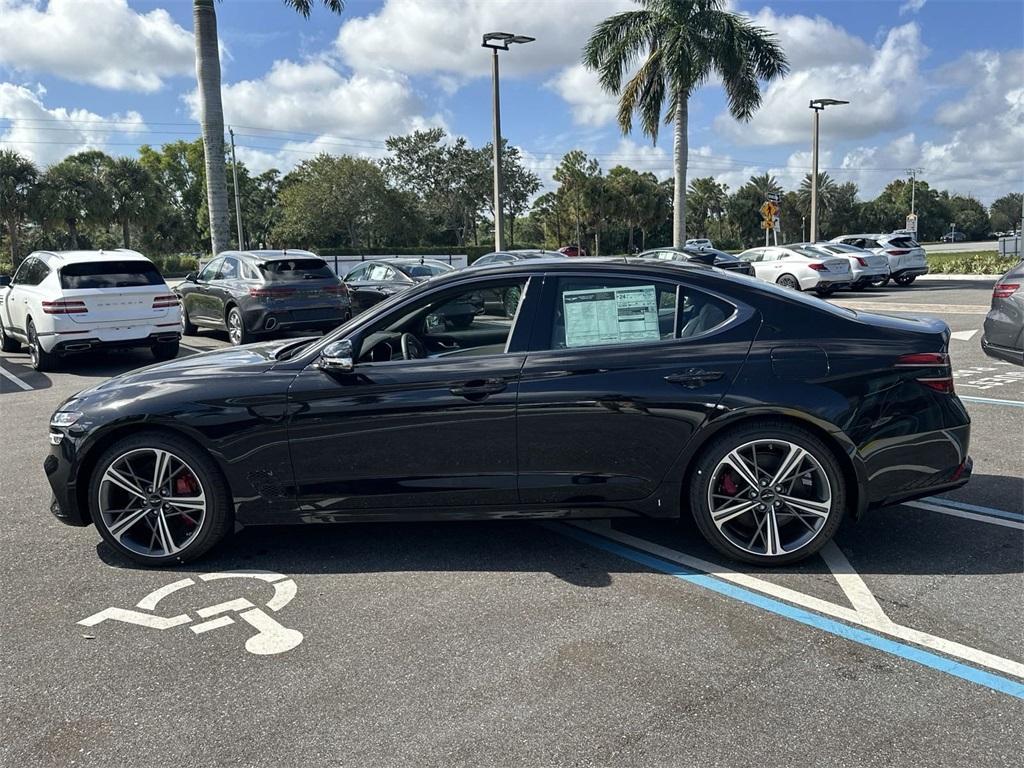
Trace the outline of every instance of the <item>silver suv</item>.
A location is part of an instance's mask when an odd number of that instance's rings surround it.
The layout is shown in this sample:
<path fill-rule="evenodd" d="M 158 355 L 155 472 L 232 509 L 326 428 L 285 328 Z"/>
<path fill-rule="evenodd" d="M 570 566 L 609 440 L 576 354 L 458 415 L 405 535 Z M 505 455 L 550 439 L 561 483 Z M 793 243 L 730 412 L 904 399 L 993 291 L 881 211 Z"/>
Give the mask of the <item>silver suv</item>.
<path fill-rule="evenodd" d="M 909 286 L 917 277 L 929 273 L 924 249 L 910 235 L 903 233 L 892 233 L 890 234 L 865 234 L 845 235 L 834 238 L 830 242 L 847 244 L 888 257 L 891 279 L 901 286 Z M 881 285 L 886 285 L 889 279 L 886 279 Z"/>

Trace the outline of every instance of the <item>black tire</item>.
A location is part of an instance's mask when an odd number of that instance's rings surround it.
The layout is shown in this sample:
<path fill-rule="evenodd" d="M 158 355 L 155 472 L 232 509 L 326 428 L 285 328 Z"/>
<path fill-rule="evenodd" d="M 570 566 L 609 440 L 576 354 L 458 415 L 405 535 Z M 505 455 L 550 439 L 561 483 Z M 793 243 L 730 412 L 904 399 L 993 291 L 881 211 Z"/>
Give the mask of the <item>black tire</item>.
<path fill-rule="evenodd" d="M 883 287 L 887 286 L 890 282 L 892 277 L 888 276 L 878 283 L 878 287 Z"/>
<path fill-rule="evenodd" d="M 843 472 L 833 452 L 814 434 L 787 422 L 764 420 L 739 426 L 713 439 L 698 456 L 689 484 L 688 503 L 698 528 L 707 541 L 719 551 L 734 559 L 763 566 L 781 566 L 799 561 L 815 553 L 830 540 L 838 529 L 846 512 L 847 496 Z M 797 548 L 783 554 L 772 556 L 750 552 L 735 545 L 714 523 L 709 503 L 710 487 L 716 468 L 731 451 L 757 440 L 783 440 L 802 448 L 814 458 L 822 469 L 829 482 L 831 507 L 820 529 Z M 796 526 L 795 517 L 785 524 Z"/>
<path fill-rule="evenodd" d="M 183 334 L 186 336 L 195 336 L 198 332 L 197 326 L 190 321 L 184 301 L 182 301 L 181 308 L 181 317 L 183 329 Z"/>
<path fill-rule="evenodd" d="M 836 289 L 832 287 L 820 287 L 815 289 L 815 293 L 821 298 L 826 298 L 834 293 L 835 293 Z"/>
<path fill-rule="evenodd" d="M 900 286 L 905 287 L 910 286 L 916 279 L 917 275 L 902 275 L 894 278 L 895 283 Z"/>
<path fill-rule="evenodd" d="M 250 343 L 254 340 L 254 334 L 246 327 L 243 314 L 237 306 L 231 306 L 228 311 L 225 318 L 230 342 L 233 346 L 238 346 Z"/>
<path fill-rule="evenodd" d="M 868 287 L 868 283 L 856 283 L 851 286 L 851 290 L 856 292 L 860 292 L 864 290 Z"/>
<path fill-rule="evenodd" d="M 22 344 L 16 339 L 7 335 L 3 325 L 2 319 L 0 319 L 0 351 L 11 353 L 20 352 Z"/>
<path fill-rule="evenodd" d="M 180 347 L 180 342 L 176 340 L 171 342 L 159 342 L 154 344 L 151 348 L 154 358 L 158 361 L 167 361 L 177 358 Z"/>
<path fill-rule="evenodd" d="M 785 288 L 793 290 L 800 291 L 801 289 L 799 282 L 793 275 L 787 273 L 780 276 L 777 281 L 777 284 Z"/>
<path fill-rule="evenodd" d="M 206 452 L 189 441 L 175 435 L 159 432 L 143 432 L 116 441 L 99 457 L 89 481 L 88 502 L 90 517 L 105 542 L 121 554 L 134 561 L 149 566 L 156 566 L 193 561 L 206 553 L 223 539 L 231 531 L 233 512 L 227 485 L 218 467 Z M 99 508 L 102 477 L 113 462 L 125 454 L 133 450 L 149 448 L 167 451 L 184 460 L 193 469 L 204 495 L 209 501 L 204 518 L 200 521 L 200 529 L 183 549 L 169 556 L 150 556 L 134 551 L 120 542 L 111 534 L 104 521 Z"/>
<path fill-rule="evenodd" d="M 44 372 L 53 370 L 57 356 L 45 351 L 39 342 L 37 333 L 33 322 L 30 317 L 27 322 L 26 333 L 28 337 L 28 344 L 30 360 L 30 365 L 36 372 Z"/>

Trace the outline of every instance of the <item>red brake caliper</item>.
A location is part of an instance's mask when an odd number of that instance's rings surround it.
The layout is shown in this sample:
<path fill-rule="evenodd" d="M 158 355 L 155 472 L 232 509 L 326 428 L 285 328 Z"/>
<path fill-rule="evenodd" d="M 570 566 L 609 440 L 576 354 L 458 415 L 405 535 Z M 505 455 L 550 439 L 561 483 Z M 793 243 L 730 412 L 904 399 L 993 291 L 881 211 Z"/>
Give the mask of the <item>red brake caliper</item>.
<path fill-rule="evenodd" d="M 730 473 L 726 472 L 722 474 L 720 482 L 720 489 L 724 495 L 734 496 L 738 492 L 738 488 Z"/>
<path fill-rule="evenodd" d="M 190 474 L 182 474 L 175 478 L 174 485 L 174 491 L 176 496 L 186 497 L 198 494 L 199 488 L 197 480 Z M 190 527 L 195 527 L 198 523 L 188 514 L 182 514 L 181 517 Z"/>

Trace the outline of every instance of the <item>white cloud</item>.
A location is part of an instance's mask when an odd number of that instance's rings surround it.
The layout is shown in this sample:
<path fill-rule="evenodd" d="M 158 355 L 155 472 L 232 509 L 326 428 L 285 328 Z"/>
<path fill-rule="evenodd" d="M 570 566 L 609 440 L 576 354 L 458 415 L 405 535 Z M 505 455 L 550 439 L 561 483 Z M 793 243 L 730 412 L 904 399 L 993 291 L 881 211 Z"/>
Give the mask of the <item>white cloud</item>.
<path fill-rule="evenodd" d="M 607 93 L 599 86 L 597 74 L 579 63 L 564 69 L 544 85 L 557 93 L 570 107 L 574 122 L 581 125 L 598 126 L 614 121 L 618 110 L 618 97 Z"/>
<path fill-rule="evenodd" d="M 822 134 L 832 139 L 860 139 L 882 132 L 900 129 L 912 120 L 926 95 L 926 84 L 920 73 L 920 62 L 927 53 L 916 24 L 911 23 L 890 29 L 880 47 L 870 49 L 867 60 L 842 63 L 827 63 L 794 70 L 784 79 L 771 83 L 765 91 L 763 104 L 750 123 L 737 123 L 725 112 L 716 119 L 716 126 L 740 144 L 776 144 L 806 141 L 810 131 L 811 115 L 807 105 L 811 99 L 828 97 L 846 100 L 851 103 L 826 112 L 822 120 Z M 821 40 L 822 49 L 827 51 L 834 41 L 827 38 Z"/>
<path fill-rule="evenodd" d="M 116 90 L 157 91 L 167 77 L 194 73 L 194 51 L 192 34 L 173 21 L 166 10 L 158 9 L 142 14 L 129 9 L 127 0 L 51 0 L 45 7 L 31 0 L 0 0 L 0 64 L 15 70 L 51 74 L 73 81 Z"/>
<path fill-rule="evenodd" d="M 940 69 L 936 75 L 945 85 L 962 88 L 963 92 L 954 99 L 943 104 L 936 110 L 935 119 L 941 125 L 958 128 L 997 117 L 1007 109 L 1006 94 L 1024 85 L 1024 50 L 1002 52 L 988 51 L 968 52 L 954 62 Z"/>
<path fill-rule="evenodd" d="M 786 55 L 792 71 L 800 71 L 815 67 L 845 64 L 863 64 L 870 61 L 872 54 L 871 46 L 861 38 L 851 34 L 822 16 L 811 17 L 800 15 L 784 16 L 766 7 L 752 17 L 750 21 L 776 35 L 779 43 Z"/>
<path fill-rule="evenodd" d="M 45 89 L 39 87 L 34 91 L 26 87 L 9 83 L 0 83 L 0 113 L 12 120 L 0 134 L 0 146 L 14 149 L 42 166 L 46 166 L 68 155 L 88 149 L 112 150 L 108 145 L 132 137 L 145 131 L 146 127 L 141 115 L 134 111 L 103 116 L 84 109 L 48 108 L 43 103 Z"/>
<path fill-rule="evenodd" d="M 483 32 L 504 31 L 537 37 L 536 41 L 501 54 L 501 72 L 512 76 L 541 72 L 572 65 L 578 61 L 586 39 L 595 24 L 615 11 L 637 7 L 627 0 L 589 0 L 585 2 L 561 2 L 555 0 L 432 0 L 388 0 L 380 10 L 365 17 L 350 19 L 342 25 L 335 44 L 344 61 L 357 70 L 372 67 L 385 67 L 409 74 L 453 75 L 461 80 L 489 75 L 492 54 L 481 46 Z"/>
<path fill-rule="evenodd" d="M 899 9 L 899 13 L 901 16 L 909 13 L 911 14 L 916 13 L 922 9 L 928 0 L 906 0 L 906 2 L 902 3 Z"/>

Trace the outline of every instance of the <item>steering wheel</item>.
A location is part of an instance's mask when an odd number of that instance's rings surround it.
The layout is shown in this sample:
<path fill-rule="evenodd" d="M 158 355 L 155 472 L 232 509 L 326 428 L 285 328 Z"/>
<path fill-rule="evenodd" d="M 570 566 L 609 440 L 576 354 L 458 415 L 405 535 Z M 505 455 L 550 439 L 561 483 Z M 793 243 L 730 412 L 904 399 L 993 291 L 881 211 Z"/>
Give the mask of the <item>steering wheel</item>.
<path fill-rule="evenodd" d="M 414 335 L 410 333 L 403 333 L 401 337 L 401 350 L 403 359 L 408 360 L 427 358 L 427 350 L 421 341 Z"/>

